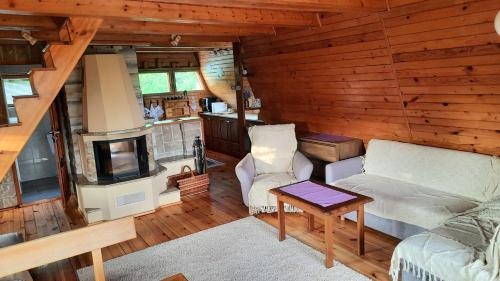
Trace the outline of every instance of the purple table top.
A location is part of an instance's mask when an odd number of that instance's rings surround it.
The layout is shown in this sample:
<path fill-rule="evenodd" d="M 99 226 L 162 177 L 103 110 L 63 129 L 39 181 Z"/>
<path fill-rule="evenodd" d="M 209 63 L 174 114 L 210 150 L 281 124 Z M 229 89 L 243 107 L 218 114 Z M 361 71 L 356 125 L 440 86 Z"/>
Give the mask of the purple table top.
<path fill-rule="evenodd" d="M 317 141 L 328 142 L 334 143 L 337 142 L 344 142 L 350 140 L 352 140 L 352 138 L 348 137 L 335 135 L 327 134 L 313 134 L 315 135 L 311 135 L 303 137 L 302 139 Z"/>
<path fill-rule="evenodd" d="M 346 202 L 351 200 L 357 198 L 356 196 L 332 189 L 309 181 L 300 182 L 280 188 L 280 190 L 285 192 L 289 194 L 300 198 L 307 201 L 321 206 L 326 208 L 337 204 Z"/>

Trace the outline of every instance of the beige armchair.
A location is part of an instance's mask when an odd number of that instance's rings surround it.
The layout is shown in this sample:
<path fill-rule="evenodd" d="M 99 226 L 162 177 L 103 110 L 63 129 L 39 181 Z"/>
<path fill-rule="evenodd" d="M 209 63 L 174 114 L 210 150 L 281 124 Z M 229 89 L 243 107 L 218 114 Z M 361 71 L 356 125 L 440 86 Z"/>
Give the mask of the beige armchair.
<path fill-rule="evenodd" d="M 250 214 L 255 214 L 263 212 L 276 212 L 276 197 L 268 192 L 269 189 L 309 179 L 312 173 L 313 165 L 304 155 L 297 151 L 297 143 L 294 124 L 286 124 L 284 125 L 276 125 L 254 126 L 249 129 L 249 136 L 252 144 L 251 149 L 251 153 L 247 154 L 238 164 L 235 169 L 236 174 L 240 182 L 243 200 L 245 205 L 249 207 Z M 291 207 L 287 207 L 285 211 L 297 211 Z"/>

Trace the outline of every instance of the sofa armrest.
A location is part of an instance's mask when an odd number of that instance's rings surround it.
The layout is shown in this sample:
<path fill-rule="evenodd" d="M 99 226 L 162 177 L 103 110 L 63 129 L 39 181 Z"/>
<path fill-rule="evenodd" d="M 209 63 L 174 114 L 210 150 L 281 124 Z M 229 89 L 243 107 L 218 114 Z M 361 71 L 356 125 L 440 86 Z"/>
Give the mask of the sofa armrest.
<path fill-rule="evenodd" d="M 313 165 L 310 160 L 301 153 L 297 150 L 293 158 L 292 167 L 295 178 L 299 181 L 303 181 L 309 179 L 312 173 L 313 169 Z"/>
<path fill-rule="evenodd" d="M 327 184 L 331 184 L 336 181 L 342 179 L 358 174 L 362 173 L 363 169 L 363 164 L 362 157 L 355 157 L 331 163 L 325 166 L 325 181 Z"/>
<path fill-rule="evenodd" d="M 255 170 L 254 161 L 252 156 L 249 152 L 235 167 L 235 172 L 237 177 L 240 182 L 243 200 L 245 205 L 248 206 L 248 194 L 252 186 L 255 175 Z"/>

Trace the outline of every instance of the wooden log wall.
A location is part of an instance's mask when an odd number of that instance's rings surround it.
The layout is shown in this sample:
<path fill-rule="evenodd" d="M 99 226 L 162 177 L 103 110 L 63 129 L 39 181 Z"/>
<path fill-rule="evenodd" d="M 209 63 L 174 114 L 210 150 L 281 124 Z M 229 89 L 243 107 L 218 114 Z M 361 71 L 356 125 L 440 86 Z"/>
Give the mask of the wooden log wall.
<path fill-rule="evenodd" d="M 236 108 L 236 93 L 234 88 L 235 84 L 234 69 L 234 61 L 232 49 L 229 49 L 222 52 L 222 54 L 216 54 L 212 51 L 203 51 L 199 52 L 200 69 L 203 76 L 211 93 L 228 103 L 231 107 Z"/>
<path fill-rule="evenodd" d="M 199 63 L 197 58 L 197 54 L 193 52 L 166 53 L 152 52 L 137 52 L 137 58 L 139 70 L 140 69 L 171 68 L 199 67 Z"/>
<path fill-rule="evenodd" d="M 45 46 L 43 44 L 39 43 L 34 46 L 32 46 L 26 43 L 27 44 L 10 44 L 2 43 L 0 46 L 0 66 L 11 65 L 25 65 L 42 64 L 42 50 Z"/>
<path fill-rule="evenodd" d="M 488 154 L 500 155 L 500 37 L 494 31 L 493 19 L 500 8 L 500 0 L 465 1 L 449 0 L 389 0 L 390 12 L 364 15 L 335 15 L 322 18 L 323 27 L 306 30 L 279 30 L 278 36 L 246 38 L 243 43 L 250 80 L 255 96 L 263 100 L 262 118 L 270 123 L 295 122 L 300 131 L 327 132 L 363 138 L 365 142 L 372 138 L 390 139 Z"/>

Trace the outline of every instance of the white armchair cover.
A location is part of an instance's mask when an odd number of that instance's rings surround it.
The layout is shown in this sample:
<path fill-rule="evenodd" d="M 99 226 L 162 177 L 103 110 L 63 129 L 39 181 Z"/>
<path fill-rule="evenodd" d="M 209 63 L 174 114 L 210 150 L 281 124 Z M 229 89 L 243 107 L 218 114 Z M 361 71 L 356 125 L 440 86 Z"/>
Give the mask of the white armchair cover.
<path fill-rule="evenodd" d="M 286 125 L 277 125 L 255 126 L 249 129 L 249 134 L 252 144 L 251 153 L 247 154 L 238 164 L 235 169 L 236 174 L 240 182 L 244 204 L 250 208 L 250 214 L 256 214 L 262 212 L 276 212 L 276 198 L 267 190 L 280 186 L 309 179 L 314 165 L 302 154 L 296 150 L 297 146 L 293 124 Z M 296 209 L 287 206 L 286 211 L 296 211 Z"/>

